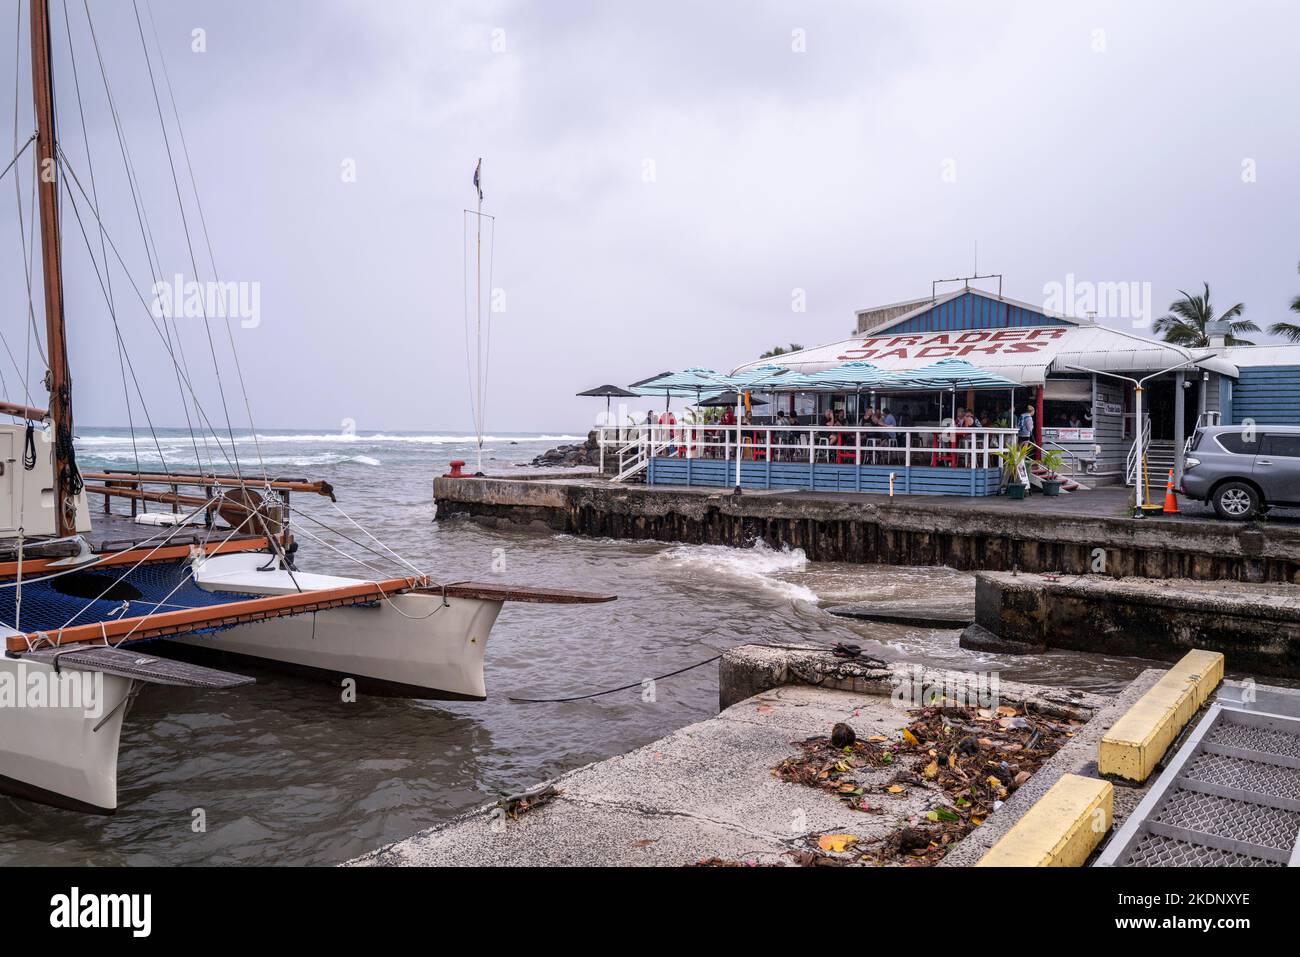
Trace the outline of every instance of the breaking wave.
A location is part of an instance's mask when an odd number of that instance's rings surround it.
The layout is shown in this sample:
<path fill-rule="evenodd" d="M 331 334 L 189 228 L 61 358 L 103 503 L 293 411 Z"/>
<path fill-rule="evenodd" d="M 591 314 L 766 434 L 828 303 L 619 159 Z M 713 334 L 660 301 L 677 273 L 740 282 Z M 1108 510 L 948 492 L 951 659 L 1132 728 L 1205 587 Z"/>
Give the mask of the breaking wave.
<path fill-rule="evenodd" d="M 681 545 L 667 549 L 656 556 L 657 560 L 693 576 L 723 576 L 746 583 L 754 584 L 793 600 L 816 603 L 819 597 L 806 586 L 786 580 L 781 576 L 804 569 L 809 564 L 804 550 L 784 548 L 777 550 L 760 541 L 748 549 L 714 545 Z"/>

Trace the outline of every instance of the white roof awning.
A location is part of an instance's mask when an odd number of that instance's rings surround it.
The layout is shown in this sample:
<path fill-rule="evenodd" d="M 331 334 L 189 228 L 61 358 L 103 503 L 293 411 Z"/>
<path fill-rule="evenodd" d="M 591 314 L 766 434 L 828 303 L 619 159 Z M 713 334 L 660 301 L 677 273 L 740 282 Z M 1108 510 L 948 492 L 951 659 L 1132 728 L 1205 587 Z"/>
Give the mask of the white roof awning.
<path fill-rule="evenodd" d="M 814 373 L 856 360 L 869 362 L 888 372 L 914 369 L 944 358 L 958 358 L 1025 386 L 1043 385 L 1048 374 L 1067 375 L 1085 369 L 1127 375 L 1156 372 L 1187 362 L 1235 378 L 1238 369 L 1230 362 L 1201 350 L 1194 350 L 1096 325 L 1074 326 L 1038 326 L 890 334 L 852 338 L 780 356 L 780 364 L 799 373 Z M 766 359 L 744 364 L 733 371 L 739 373 L 772 360 Z"/>

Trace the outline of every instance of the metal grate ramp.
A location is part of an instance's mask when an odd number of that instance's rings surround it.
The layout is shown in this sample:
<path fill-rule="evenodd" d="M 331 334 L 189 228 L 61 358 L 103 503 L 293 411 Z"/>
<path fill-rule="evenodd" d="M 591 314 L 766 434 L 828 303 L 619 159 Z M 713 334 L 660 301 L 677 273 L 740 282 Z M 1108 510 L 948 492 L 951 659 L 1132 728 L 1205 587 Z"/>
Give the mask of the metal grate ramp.
<path fill-rule="evenodd" d="M 1300 716 L 1253 710 L 1220 696 L 1097 860 L 1096 866 L 1153 867 L 1178 866 L 1233 867 L 1300 866 Z M 1270 699 L 1269 706 L 1300 704 L 1300 699 Z"/>

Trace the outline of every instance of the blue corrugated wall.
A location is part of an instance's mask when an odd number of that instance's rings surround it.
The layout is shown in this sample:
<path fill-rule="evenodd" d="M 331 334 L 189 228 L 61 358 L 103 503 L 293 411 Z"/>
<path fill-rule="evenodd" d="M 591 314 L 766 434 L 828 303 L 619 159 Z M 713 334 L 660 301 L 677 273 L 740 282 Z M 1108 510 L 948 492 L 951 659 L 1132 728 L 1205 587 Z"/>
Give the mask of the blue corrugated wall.
<path fill-rule="evenodd" d="M 1248 418 L 1262 424 L 1285 424 L 1300 425 L 1300 366 L 1241 368 L 1239 377 L 1232 387 L 1232 418 L 1234 423 L 1239 423 Z"/>
<path fill-rule="evenodd" d="M 999 495 L 1001 478 L 1000 468 L 953 468 L 918 466 L 856 466 L 847 464 L 752 461 L 741 463 L 741 485 L 745 488 L 889 493 L 889 474 L 895 474 L 895 494 L 986 496 Z M 732 487 L 735 482 L 735 463 L 729 461 L 654 457 L 649 462 L 648 483 L 653 485 Z"/>
<path fill-rule="evenodd" d="M 923 332 L 937 332 L 972 329 L 1035 326 L 1061 326 L 1070 324 L 1038 312 L 971 293 L 966 293 L 956 298 L 938 305 L 896 326 L 887 326 L 888 333 Z"/>

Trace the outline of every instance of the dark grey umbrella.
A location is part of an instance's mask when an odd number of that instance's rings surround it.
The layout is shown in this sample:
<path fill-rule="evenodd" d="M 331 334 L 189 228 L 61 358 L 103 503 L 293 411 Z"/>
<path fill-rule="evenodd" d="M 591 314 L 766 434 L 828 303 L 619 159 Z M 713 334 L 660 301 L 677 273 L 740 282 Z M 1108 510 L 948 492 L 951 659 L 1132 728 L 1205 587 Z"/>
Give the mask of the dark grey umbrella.
<path fill-rule="evenodd" d="M 606 384 L 575 394 L 584 397 L 607 397 L 607 422 L 609 416 L 612 397 L 638 397 L 638 393 L 633 392 L 614 385 Z"/>
<path fill-rule="evenodd" d="M 726 391 L 705 400 L 698 402 L 696 406 L 705 407 L 733 407 L 737 404 L 739 397 L 738 393 L 734 391 Z M 751 395 L 750 405 L 762 405 L 769 404 L 768 401 Z"/>

